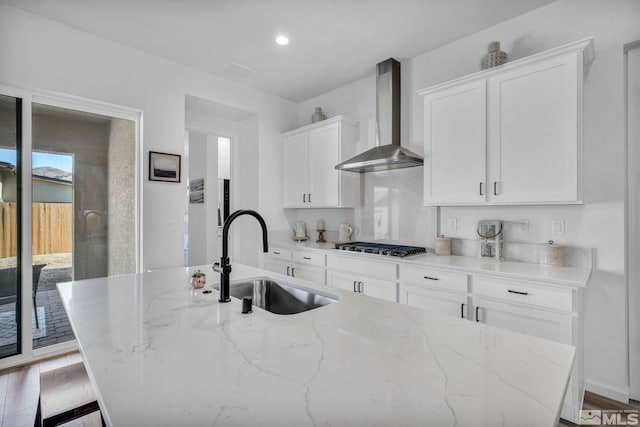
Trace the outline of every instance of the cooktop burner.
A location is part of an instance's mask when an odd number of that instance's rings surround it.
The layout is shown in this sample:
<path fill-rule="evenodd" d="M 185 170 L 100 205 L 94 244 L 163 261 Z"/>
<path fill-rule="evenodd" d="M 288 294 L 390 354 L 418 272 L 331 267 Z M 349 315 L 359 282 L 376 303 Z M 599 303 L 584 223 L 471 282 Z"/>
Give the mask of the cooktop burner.
<path fill-rule="evenodd" d="M 407 246 L 391 244 L 374 243 L 364 242 L 350 242 L 348 243 L 336 243 L 334 248 L 341 250 L 377 254 L 391 256 L 401 257 L 423 253 L 426 253 L 426 248 L 422 247 Z"/>

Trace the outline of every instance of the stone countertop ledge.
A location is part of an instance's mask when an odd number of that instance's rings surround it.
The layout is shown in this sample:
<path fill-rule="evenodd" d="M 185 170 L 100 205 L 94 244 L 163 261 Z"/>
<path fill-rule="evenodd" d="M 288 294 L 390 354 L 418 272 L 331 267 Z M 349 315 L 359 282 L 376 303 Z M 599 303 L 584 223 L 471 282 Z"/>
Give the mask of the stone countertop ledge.
<path fill-rule="evenodd" d="M 63 283 L 57 285 L 81 350 L 104 417 L 108 426 L 213 426 L 465 426 L 556 426 L 575 355 L 574 347 L 373 298 L 234 263 L 231 281 L 263 275 L 337 295 L 339 302 L 296 315 L 277 315 L 255 307 L 252 314 L 241 314 L 241 301 L 233 298 L 230 303 L 218 304 L 218 291 L 207 294 L 189 288 L 191 273 L 198 268 L 209 274 L 208 290 L 219 278 L 206 266 L 159 270 L 146 273 Z"/>

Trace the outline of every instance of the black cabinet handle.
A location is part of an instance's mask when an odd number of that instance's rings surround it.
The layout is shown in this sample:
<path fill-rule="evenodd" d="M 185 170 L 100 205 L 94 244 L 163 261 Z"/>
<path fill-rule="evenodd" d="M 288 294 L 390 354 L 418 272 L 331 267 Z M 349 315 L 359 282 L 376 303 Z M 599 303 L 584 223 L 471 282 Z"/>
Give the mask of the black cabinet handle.
<path fill-rule="evenodd" d="M 483 182 L 480 182 L 479 187 L 479 195 L 481 195 L 482 197 L 483 193 Z"/>
<path fill-rule="evenodd" d="M 280 255 L 280 252 L 273 251 L 275 252 L 272 252 L 276 255 Z"/>
<path fill-rule="evenodd" d="M 306 193 L 303 193 L 303 203 L 306 203 Z"/>
<path fill-rule="evenodd" d="M 362 288 L 363 282 L 359 281 L 361 282 L 358 282 L 358 292 L 361 293 L 362 293 Z"/>
<path fill-rule="evenodd" d="M 297 268 L 293 267 L 291 270 L 291 276 L 294 277 L 295 277 L 295 269 Z"/>
<path fill-rule="evenodd" d="M 357 292 L 356 289 L 356 281 L 353 281 L 353 291 L 354 293 Z"/>
<path fill-rule="evenodd" d="M 480 307 L 478 306 L 476 306 L 475 310 L 475 314 L 476 322 L 477 322 L 481 321 L 479 319 L 479 311 Z"/>
<path fill-rule="evenodd" d="M 464 303 L 462 303 L 461 306 L 461 318 L 465 319 L 463 318 L 465 318 L 464 313 L 464 309 L 466 304 Z"/>
<path fill-rule="evenodd" d="M 290 272 L 290 266 L 287 266 L 287 271 L 286 275 L 289 276 L 290 275 L 289 270 Z"/>
<path fill-rule="evenodd" d="M 439 278 L 428 276 L 424 276 L 424 279 L 433 280 L 435 281 L 440 280 Z"/>
<path fill-rule="evenodd" d="M 310 204 L 311 202 L 311 193 L 308 194 L 308 200 Z"/>
<path fill-rule="evenodd" d="M 497 190 L 497 186 L 498 182 L 496 181 L 494 181 L 494 195 L 498 195 Z"/>
<path fill-rule="evenodd" d="M 509 288 L 508 292 L 511 293 L 521 295 L 527 295 L 530 293 L 526 292 L 511 290 Z"/>
<path fill-rule="evenodd" d="M 309 257 L 303 257 L 303 259 L 307 260 L 311 260 L 311 258 Z"/>

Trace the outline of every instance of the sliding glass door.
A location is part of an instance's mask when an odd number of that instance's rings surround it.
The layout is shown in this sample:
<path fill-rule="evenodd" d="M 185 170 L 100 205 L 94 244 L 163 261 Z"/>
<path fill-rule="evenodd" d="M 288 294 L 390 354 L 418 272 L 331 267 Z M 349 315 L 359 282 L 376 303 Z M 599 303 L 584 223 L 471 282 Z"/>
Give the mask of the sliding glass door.
<path fill-rule="evenodd" d="M 136 272 L 135 181 L 135 121 L 34 102 L 32 106 L 32 264 L 34 287 L 34 303 L 37 315 L 33 331 L 33 349 L 73 340 L 74 336 L 56 288 L 56 283 L 131 273 Z"/>
<path fill-rule="evenodd" d="M 139 135 L 140 111 L 62 95 L 49 95 L 0 85 L 0 369 L 65 352 L 75 348 L 75 338 L 57 290 L 57 283 L 132 273 L 140 271 L 140 210 L 141 162 Z"/>
<path fill-rule="evenodd" d="M 22 344 L 21 339 L 21 244 L 20 234 L 21 228 L 20 154 L 22 134 L 22 99 L 0 95 L 0 359 L 21 353 Z"/>

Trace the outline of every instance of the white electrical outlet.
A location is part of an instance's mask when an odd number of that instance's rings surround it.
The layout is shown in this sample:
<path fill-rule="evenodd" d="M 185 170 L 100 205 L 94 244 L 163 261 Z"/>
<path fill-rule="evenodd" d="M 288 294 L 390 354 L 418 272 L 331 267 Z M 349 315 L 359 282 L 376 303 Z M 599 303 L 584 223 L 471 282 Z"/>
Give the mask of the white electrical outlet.
<path fill-rule="evenodd" d="M 551 223 L 551 233 L 557 235 L 561 235 L 565 234 L 565 221 L 563 220 L 552 220 Z"/>
<path fill-rule="evenodd" d="M 456 231 L 457 229 L 457 219 L 455 218 L 448 218 L 448 227 L 450 231 Z"/>
<path fill-rule="evenodd" d="M 521 219 L 517 221 L 517 222 L 519 226 L 518 231 L 523 234 L 528 234 L 529 232 L 529 220 L 527 219 Z"/>

